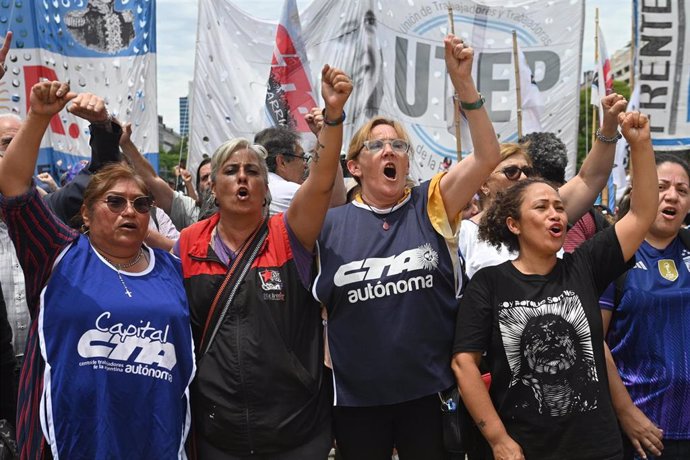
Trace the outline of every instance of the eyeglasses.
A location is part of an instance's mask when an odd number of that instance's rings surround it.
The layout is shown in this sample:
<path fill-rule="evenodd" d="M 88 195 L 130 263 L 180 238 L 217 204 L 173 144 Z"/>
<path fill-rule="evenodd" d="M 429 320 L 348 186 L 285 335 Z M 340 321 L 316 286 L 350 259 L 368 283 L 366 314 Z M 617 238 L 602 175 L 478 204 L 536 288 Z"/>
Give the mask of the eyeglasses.
<path fill-rule="evenodd" d="M 376 139 L 374 140 L 368 140 L 363 142 L 364 147 L 371 153 L 376 154 L 384 148 L 386 144 L 390 145 L 393 151 L 397 153 L 404 154 L 408 152 L 410 147 L 409 143 L 407 141 L 400 139 Z"/>
<path fill-rule="evenodd" d="M 521 166 L 512 165 L 506 167 L 499 171 L 496 171 L 496 173 L 503 173 L 508 180 L 513 181 L 517 181 L 520 177 L 522 173 L 527 177 L 531 177 L 534 173 L 533 167 L 525 166 Z"/>
<path fill-rule="evenodd" d="M 114 213 L 121 213 L 127 206 L 130 202 L 137 213 L 144 214 L 149 213 L 153 202 L 149 196 L 142 196 L 138 197 L 133 200 L 128 200 L 127 198 L 117 195 L 109 195 L 103 200 L 107 205 L 109 210 Z"/>
<path fill-rule="evenodd" d="M 305 163 L 309 161 L 310 158 L 306 153 L 302 155 L 299 155 L 291 153 L 283 153 L 280 155 L 284 156 L 301 159 Z"/>

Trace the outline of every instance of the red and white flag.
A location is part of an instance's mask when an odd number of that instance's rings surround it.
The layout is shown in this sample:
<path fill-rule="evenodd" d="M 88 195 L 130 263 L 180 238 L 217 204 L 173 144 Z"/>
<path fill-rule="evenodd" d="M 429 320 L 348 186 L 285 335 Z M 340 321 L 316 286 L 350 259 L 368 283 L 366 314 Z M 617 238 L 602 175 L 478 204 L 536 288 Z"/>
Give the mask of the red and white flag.
<path fill-rule="evenodd" d="M 309 77 L 310 71 L 304 44 L 302 39 L 299 15 L 295 0 L 286 0 L 276 34 L 276 40 L 268 82 L 265 103 L 265 109 L 268 120 L 273 125 L 280 125 L 289 126 L 299 132 L 310 132 L 309 128 L 304 119 L 304 115 L 313 108 L 317 106 Z"/>
<path fill-rule="evenodd" d="M 599 106 L 599 123 L 603 123 L 603 109 L 600 102 L 603 97 L 613 92 L 613 74 L 611 71 L 611 66 L 602 31 L 599 25 L 597 27 L 598 57 L 592 81 L 591 96 L 591 104 Z"/>

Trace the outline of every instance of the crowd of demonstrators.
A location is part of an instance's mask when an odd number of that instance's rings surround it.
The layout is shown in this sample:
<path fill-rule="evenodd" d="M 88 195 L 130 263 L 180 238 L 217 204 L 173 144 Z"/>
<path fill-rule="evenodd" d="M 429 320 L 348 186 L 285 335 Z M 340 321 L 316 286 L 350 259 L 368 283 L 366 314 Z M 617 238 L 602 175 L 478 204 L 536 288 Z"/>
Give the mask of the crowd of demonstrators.
<path fill-rule="evenodd" d="M 494 458 L 508 459 L 621 458 L 622 445 L 613 404 L 625 390 L 619 378 L 608 376 L 604 335 L 598 299 L 608 284 L 634 263 L 634 256 L 654 218 L 657 206 L 657 180 L 648 119 L 639 113 L 620 114 L 621 129 L 631 147 L 634 186 L 630 212 L 613 227 L 599 234 L 562 259 L 557 257 L 565 239 L 568 217 L 564 203 L 554 185 L 540 179 L 527 179 L 499 194 L 484 213 L 480 226 L 480 237 L 497 247 L 504 245 L 518 254 L 516 259 L 478 271 L 468 285 L 460 304 L 457 320 L 453 366 L 464 402 L 490 446 Z M 492 376 L 490 391 L 486 388 L 478 368 L 483 353 Z"/>
<path fill-rule="evenodd" d="M 269 189 L 271 200 L 269 211 L 271 215 L 287 210 L 295 194 L 308 175 L 309 170 L 308 165 L 311 156 L 305 152 L 299 134 L 287 126 L 279 126 L 264 129 L 255 135 L 253 143 L 261 145 L 266 149 L 268 155 L 266 161 L 269 171 Z M 342 168 L 339 164 L 330 203 L 331 208 L 345 204 L 345 188 Z M 317 136 L 323 124 L 323 116 L 319 108 L 315 108 L 304 117 L 313 133 Z"/>
<path fill-rule="evenodd" d="M 622 96 L 614 93 L 603 98 L 604 117 L 595 142 L 577 174 L 570 180 L 558 188 L 571 223 L 577 222 L 591 207 L 602 189 L 606 184 L 612 168 L 615 155 L 615 142 L 618 138 L 617 133 L 617 116 L 625 110 L 627 102 Z M 528 153 L 529 145 L 511 144 L 502 144 L 502 160 L 482 185 L 480 189 L 480 205 L 484 210 L 490 205 L 497 193 L 506 189 L 512 184 L 534 174 L 531 158 Z M 478 236 L 478 227 L 484 213 L 483 211 L 464 222 L 460 229 L 459 242 L 460 252 L 465 261 L 467 277 L 471 278 L 480 268 L 496 265 L 510 259 L 514 259 L 517 255 L 505 246 L 494 247 L 482 241 Z M 549 175 L 556 165 L 552 164 L 550 168 L 544 168 Z M 538 162 L 542 160 L 537 156 Z"/>
<path fill-rule="evenodd" d="M 201 162 L 194 177 L 180 164 L 175 189 L 159 177 L 132 141 L 132 125 L 112 119 L 101 96 L 74 92 L 60 82 L 40 82 L 32 88 L 27 118 L 0 114 L 0 289 L 0 419 L 16 421 L 21 458 L 187 458 L 229 460 L 249 458 L 325 460 L 334 440 L 342 459 L 389 459 L 394 448 L 401 460 L 455 458 L 446 450 L 440 396 L 458 385 L 466 405 L 488 443 L 466 444 L 471 458 L 621 458 L 619 423 L 626 438 L 625 458 L 661 454 L 674 460 L 688 457 L 688 398 L 687 339 L 686 286 L 690 281 L 690 237 L 679 229 L 690 207 L 688 165 L 675 157 L 659 156 L 653 168 L 648 119 L 637 113 L 623 114 L 625 99 L 615 94 L 603 98 L 604 122 L 578 175 L 565 183 L 565 146 L 549 132 L 526 136 L 519 144 L 500 144 L 471 76 L 473 49 L 451 34 L 444 41 L 447 70 L 468 122 L 476 152 L 455 165 L 447 161 L 439 174 L 416 186 L 408 176 L 414 149 L 401 122 L 378 115 L 364 123 L 349 141 L 345 164 L 356 185 L 346 199 L 340 154 L 346 105 L 353 84 L 342 71 L 325 65 L 321 76 L 325 108 L 304 115 L 318 141 L 307 155 L 299 135 L 285 127 L 264 129 L 253 140 L 230 139 Z M 63 109 L 90 122 L 91 161 L 68 184 L 44 194 L 34 185 L 50 179 L 34 174 L 40 141 L 52 117 Z M 592 213 L 592 204 L 611 172 L 619 124 L 633 151 L 632 210 L 606 231 Z M 478 375 L 481 353 L 493 379 L 489 391 Z M 608 284 L 632 264 L 633 254 L 639 258 L 634 270 Z M 575 247 L 588 240 L 572 254 L 563 254 L 563 244 Z M 659 204 L 651 197 L 658 173 Z M 12 35 L 8 33 L 0 57 L 6 56 Z M 608 287 L 599 312 L 596 296 Z"/>
<path fill-rule="evenodd" d="M 450 36 L 445 39 L 445 59 L 454 88 L 467 108 L 467 118 L 476 150 L 473 155 L 417 187 L 409 188 L 410 146 L 408 137 L 400 122 L 380 117 L 372 118 L 352 137 L 347 153 L 347 168 L 362 188 L 354 201 L 329 211 L 319 239 L 319 270 L 313 289 L 317 298 L 328 309 L 327 333 L 334 384 L 334 433 L 338 448 L 344 459 L 386 458 L 395 446 L 400 458 L 443 459 L 449 455 L 444 449 L 438 392 L 450 388 L 454 381 L 449 365 L 456 310 L 456 273 L 457 251 L 454 240 L 460 213 L 498 161 L 498 142 L 482 100 L 471 77 L 473 51 L 458 38 Z"/>
<path fill-rule="evenodd" d="M 315 243 L 327 211 L 339 161 L 344 117 L 343 108 L 352 90 L 350 79 L 340 70 L 326 66 L 322 70 L 321 93 L 325 102 L 324 123 L 308 177 L 295 193 L 286 212 L 269 217 L 269 182 L 265 149 L 242 139 L 234 139 L 223 144 L 213 155 L 211 172 L 212 192 L 218 204 L 218 213 L 183 230 L 174 252 L 181 257 L 186 289 L 190 303 L 192 326 L 198 361 L 198 371 L 192 390 L 195 436 L 192 443 L 199 458 L 227 460 L 262 454 L 281 459 L 326 459 L 331 446 L 329 381 L 323 378 L 324 348 L 319 304 L 312 298 L 309 289 Z"/>
<path fill-rule="evenodd" d="M 663 459 L 677 460 L 690 458 L 690 363 L 687 356 L 690 345 L 690 251 L 690 232 L 683 228 L 683 221 L 690 209 L 690 168 L 686 160 L 674 154 L 656 154 L 656 168 L 658 179 L 658 205 L 655 218 L 636 254 L 636 265 L 612 285 L 600 301 L 604 326 L 611 352 L 609 361 L 614 373 L 618 372 L 630 395 L 622 395 L 619 420 L 631 443 L 626 443 L 626 458 L 631 458 L 635 451 L 642 454 L 646 451 L 659 456 L 663 447 Z M 637 434 L 641 413 L 652 421 L 654 426 L 641 435 Z M 626 216 L 629 201 L 618 213 Z"/>

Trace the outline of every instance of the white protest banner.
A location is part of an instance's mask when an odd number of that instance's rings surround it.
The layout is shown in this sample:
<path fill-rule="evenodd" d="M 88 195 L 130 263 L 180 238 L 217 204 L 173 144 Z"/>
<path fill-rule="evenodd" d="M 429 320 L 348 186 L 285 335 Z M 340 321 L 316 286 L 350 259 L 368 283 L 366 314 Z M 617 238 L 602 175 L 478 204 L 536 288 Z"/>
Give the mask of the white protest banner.
<path fill-rule="evenodd" d="M 6 59 L 7 73 L 0 82 L 0 113 L 14 113 L 23 118 L 27 111 L 30 92 L 33 85 L 42 79 L 70 81 L 72 91 L 93 93 L 105 98 L 109 111 L 121 121 L 133 123 L 133 137 L 136 144 L 157 169 L 158 161 L 158 131 L 156 99 L 155 6 L 154 1 L 144 1 L 134 4 L 123 1 L 104 2 L 95 0 L 63 1 L 26 0 L 0 2 L 0 33 L 3 37 L 8 29 L 14 33 L 12 47 Z M 38 161 L 38 170 L 58 173 L 83 159 L 90 158 L 88 122 L 63 111 L 52 119 L 48 132 L 43 139 Z"/>
<path fill-rule="evenodd" d="M 415 181 L 426 179 L 456 159 L 455 140 L 447 129 L 446 93 L 450 84 L 443 59 L 443 38 L 448 31 L 447 3 L 432 1 L 365 0 L 354 2 L 323 0 L 312 4 L 299 14 L 316 94 L 319 87 L 318 69 L 326 63 L 342 68 L 351 75 L 355 86 L 352 97 L 346 106 L 345 147 L 353 132 L 369 117 L 378 114 L 398 119 L 408 128 L 414 147 L 410 173 Z M 575 169 L 580 69 L 584 7 L 581 2 L 524 0 L 509 8 L 500 0 L 486 0 L 481 3 L 468 0 L 452 0 L 456 32 L 475 48 L 476 82 L 487 102 L 486 106 L 502 143 L 517 140 L 516 108 L 512 56 L 512 30 L 516 30 L 520 46 L 533 73 L 544 103 L 542 130 L 553 132 L 565 142 L 571 156 L 567 174 L 573 176 Z M 199 162 L 202 154 L 211 154 L 224 141 L 233 136 L 251 137 L 265 126 L 262 113 L 266 91 L 265 82 L 271 61 L 276 23 L 252 18 L 226 0 L 201 0 L 194 90 L 191 110 L 190 169 Z M 470 40 L 482 36 L 478 47 Z"/>
<path fill-rule="evenodd" d="M 663 2 L 652 0 L 634 0 L 633 7 L 636 29 L 635 39 L 636 45 L 636 83 L 640 85 L 639 109 L 650 117 L 650 125 L 654 150 L 679 150 L 690 149 L 690 32 L 686 29 L 690 21 L 690 9 L 685 0 L 670 0 Z"/>

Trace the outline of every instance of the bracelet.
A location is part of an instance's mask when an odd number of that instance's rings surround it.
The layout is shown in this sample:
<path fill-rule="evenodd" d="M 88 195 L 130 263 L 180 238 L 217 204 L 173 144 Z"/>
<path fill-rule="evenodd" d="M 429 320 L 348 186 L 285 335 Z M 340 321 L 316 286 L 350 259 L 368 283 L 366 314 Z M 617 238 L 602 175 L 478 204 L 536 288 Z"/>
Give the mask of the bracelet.
<path fill-rule="evenodd" d="M 339 119 L 332 121 L 327 119 L 326 116 L 326 109 L 324 108 L 322 112 L 323 119 L 323 123 L 326 125 L 331 126 L 337 126 L 343 123 L 346 119 L 346 114 L 344 110 L 343 111 L 341 116 Z"/>
<path fill-rule="evenodd" d="M 600 141 L 604 143 L 612 144 L 616 144 L 621 137 L 622 139 L 622 135 L 617 130 L 615 135 L 611 137 L 607 137 L 602 134 L 600 129 L 598 128 L 595 134 L 595 137 Z"/>
<path fill-rule="evenodd" d="M 463 110 L 476 110 L 480 108 L 484 105 L 485 101 L 484 97 L 479 92 L 479 99 L 476 101 L 472 103 L 468 103 L 461 101 L 460 100 L 460 105 Z"/>

